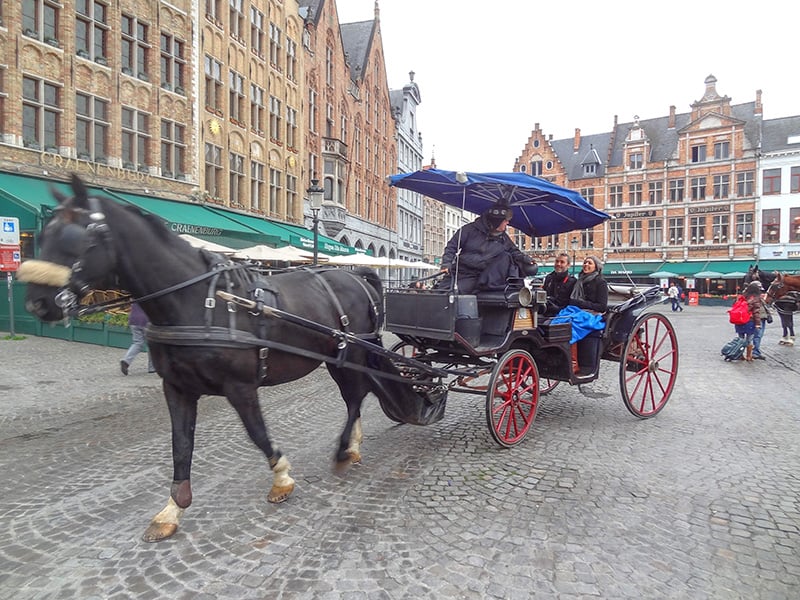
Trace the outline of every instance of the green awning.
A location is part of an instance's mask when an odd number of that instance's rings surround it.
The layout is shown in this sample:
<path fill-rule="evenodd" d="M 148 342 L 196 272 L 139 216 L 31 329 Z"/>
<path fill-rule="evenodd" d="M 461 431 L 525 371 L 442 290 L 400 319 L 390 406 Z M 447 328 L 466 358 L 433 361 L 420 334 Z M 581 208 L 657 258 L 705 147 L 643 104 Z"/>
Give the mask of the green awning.
<path fill-rule="evenodd" d="M 800 272 L 800 259 L 767 259 L 763 260 L 760 260 L 756 263 L 761 271 L 769 272 L 774 271 L 792 273 L 796 273 Z"/>
<path fill-rule="evenodd" d="M 659 270 L 674 273 L 680 277 L 693 277 L 695 273 L 709 270 L 718 271 L 720 270 L 707 265 L 709 261 L 702 260 L 698 261 L 676 262 L 664 262 Z"/>
<path fill-rule="evenodd" d="M 279 237 L 246 225 L 215 210 L 203 205 L 164 199 L 108 189 L 102 190 L 110 196 L 136 206 L 165 220 L 169 229 L 178 234 L 188 234 L 234 248 L 241 248 L 259 244 L 280 245 L 281 241 Z"/>
<path fill-rule="evenodd" d="M 633 261 L 629 262 L 606 262 L 603 268 L 603 277 L 647 276 L 654 272 L 659 271 L 664 263 L 661 260 L 649 262 L 637 262 Z"/>
<path fill-rule="evenodd" d="M 40 178 L 16 174 L 0 173 L 0 215 L 19 218 L 21 231 L 37 231 L 40 227 L 44 212 L 55 207 L 57 203 L 51 192 L 51 187 L 71 196 L 71 189 L 68 184 Z"/>
<path fill-rule="evenodd" d="M 710 261 L 700 270 L 707 271 L 716 271 L 725 274 L 740 272 L 746 273 L 750 266 L 758 264 L 760 270 L 767 272 L 777 271 L 790 273 L 800 271 L 800 259 L 764 259 L 757 262 L 753 260 Z"/>

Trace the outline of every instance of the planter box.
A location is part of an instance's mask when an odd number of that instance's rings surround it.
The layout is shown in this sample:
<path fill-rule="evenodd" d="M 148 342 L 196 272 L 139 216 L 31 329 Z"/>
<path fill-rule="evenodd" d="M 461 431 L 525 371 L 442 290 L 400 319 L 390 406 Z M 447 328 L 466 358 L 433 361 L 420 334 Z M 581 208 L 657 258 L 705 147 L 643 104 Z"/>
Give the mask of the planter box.
<path fill-rule="evenodd" d="M 126 349 L 132 344 L 132 336 L 129 329 L 126 327 L 122 327 L 111 325 L 106 325 L 107 340 L 106 345 L 110 347 Z"/>
<path fill-rule="evenodd" d="M 81 323 L 74 320 L 72 325 L 73 333 L 72 339 L 77 342 L 90 343 L 98 345 L 105 345 L 106 339 L 104 323 Z"/>
<path fill-rule="evenodd" d="M 55 324 L 43 324 L 41 334 L 42 337 L 46 337 L 71 341 L 72 339 L 73 331 L 71 327 L 67 328 L 60 323 Z"/>

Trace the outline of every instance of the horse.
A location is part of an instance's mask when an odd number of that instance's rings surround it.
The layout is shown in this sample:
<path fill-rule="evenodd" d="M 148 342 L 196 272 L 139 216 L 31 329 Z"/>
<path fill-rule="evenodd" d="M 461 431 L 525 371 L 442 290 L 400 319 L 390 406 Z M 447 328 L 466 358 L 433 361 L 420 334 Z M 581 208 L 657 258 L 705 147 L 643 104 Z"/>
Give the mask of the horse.
<path fill-rule="evenodd" d="M 744 279 L 745 286 L 753 281 L 759 281 L 764 289 L 766 290 L 775 278 L 777 274 L 777 272 L 768 273 L 760 270 L 757 264 L 753 265 L 750 265 Z"/>
<path fill-rule="evenodd" d="M 239 416 L 251 440 L 264 453 L 274 477 L 267 501 L 278 503 L 288 499 L 296 484 L 289 474 L 290 462 L 270 440 L 259 404 L 258 387 L 286 383 L 307 376 L 324 361 L 347 407 L 347 417 L 335 455 L 335 466 L 342 469 L 361 460 L 361 401 L 372 391 L 382 404 L 407 396 L 410 386 L 374 373 L 386 372 L 400 377 L 388 354 L 374 353 L 369 348 L 383 349 L 379 332 L 383 319 L 381 282 L 375 271 L 366 267 L 354 272 L 335 268 L 302 268 L 268 276 L 240 263 L 192 246 L 168 229 L 159 218 L 102 196 L 90 196 L 81 178 L 71 176 L 72 198 L 51 190 L 59 204 L 42 232 L 40 258 L 22 263 L 18 278 L 29 283 L 26 295 L 26 309 L 42 321 L 52 322 L 80 312 L 79 300 L 94 289 L 122 289 L 143 307 L 150 321 L 146 335 L 155 368 L 161 378 L 172 427 L 173 478 L 166 507 L 152 518 L 142 538 L 150 543 L 174 536 L 182 516 L 192 502 L 190 476 L 199 396 L 224 395 Z M 217 301 L 217 288 L 236 298 L 249 297 L 249 311 L 232 302 Z"/>
<path fill-rule="evenodd" d="M 789 294 L 796 296 L 800 291 L 800 275 L 789 275 L 782 273 L 776 273 L 775 278 L 766 289 L 766 297 L 767 303 L 773 303 L 783 298 Z"/>

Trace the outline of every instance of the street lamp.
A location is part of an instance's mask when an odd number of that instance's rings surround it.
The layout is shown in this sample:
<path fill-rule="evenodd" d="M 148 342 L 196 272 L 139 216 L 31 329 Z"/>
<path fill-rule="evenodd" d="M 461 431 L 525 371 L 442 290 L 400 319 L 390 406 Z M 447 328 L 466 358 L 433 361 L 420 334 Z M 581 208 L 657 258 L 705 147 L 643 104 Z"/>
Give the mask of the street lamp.
<path fill-rule="evenodd" d="M 575 269 L 576 253 L 578 246 L 578 241 L 577 237 L 573 236 L 571 240 L 572 256 L 572 273 L 574 276 Z"/>
<path fill-rule="evenodd" d="M 312 174 L 311 185 L 306 191 L 309 198 L 313 217 L 313 264 L 315 267 L 318 263 L 318 234 L 319 220 L 318 216 L 322 205 L 324 194 L 324 188 L 319 186 L 319 181 Z"/>

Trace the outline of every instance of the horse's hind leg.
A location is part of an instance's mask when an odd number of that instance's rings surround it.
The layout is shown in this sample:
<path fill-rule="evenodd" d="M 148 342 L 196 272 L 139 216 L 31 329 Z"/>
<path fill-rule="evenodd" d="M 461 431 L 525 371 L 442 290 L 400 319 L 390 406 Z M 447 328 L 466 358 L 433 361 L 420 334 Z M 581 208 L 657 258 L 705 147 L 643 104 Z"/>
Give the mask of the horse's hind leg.
<path fill-rule="evenodd" d="M 198 395 L 186 393 L 165 381 L 163 387 L 171 419 L 172 429 L 173 481 L 167 506 L 154 517 L 143 535 L 143 540 L 147 542 L 156 542 L 170 537 L 177 531 L 180 519 L 185 509 L 191 504 L 192 496 L 190 477 L 197 412 Z"/>
<path fill-rule="evenodd" d="M 284 502 L 294 490 L 295 482 L 288 474 L 291 467 L 288 460 L 281 454 L 280 450 L 273 448 L 269 438 L 259 403 L 257 388 L 251 385 L 239 384 L 232 384 L 226 387 L 226 397 L 237 412 L 250 438 L 264 453 L 273 472 L 273 483 L 268 496 L 269 501 L 275 503 Z"/>
<path fill-rule="evenodd" d="M 347 407 L 348 417 L 340 437 L 335 459 L 335 467 L 339 472 L 351 464 L 356 464 L 361 462 L 360 446 L 363 438 L 360 413 L 363 400 L 370 389 L 365 376 L 361 373 L 340 369 L 328 364 L 328 371 L 337 384 Z"/>

